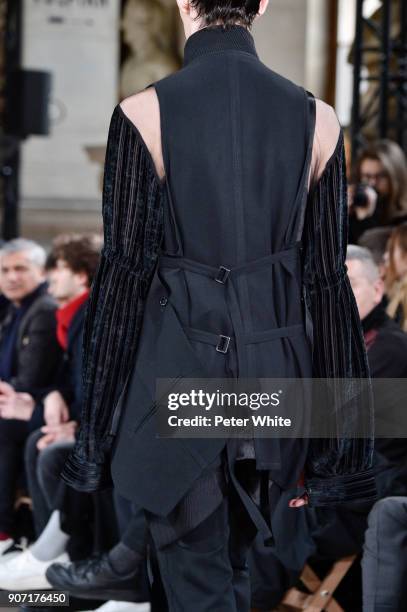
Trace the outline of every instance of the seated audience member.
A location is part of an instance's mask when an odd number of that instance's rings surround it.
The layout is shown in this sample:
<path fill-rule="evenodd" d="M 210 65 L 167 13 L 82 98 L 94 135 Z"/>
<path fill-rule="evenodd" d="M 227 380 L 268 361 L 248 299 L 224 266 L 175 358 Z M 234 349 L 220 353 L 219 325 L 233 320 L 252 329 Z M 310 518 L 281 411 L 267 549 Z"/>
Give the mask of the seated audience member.
<path fill-rule="evenodd" d="M 40 410 L 34 409 L 36 404 L 35 398 L 52 385 L 60 362 L 62 353 L 57 341 L 55 312 L 57 307 L 55 300 L 49 295 L 44 268 L 46 254 L 43 248 L 34 242 L 23 239 L 15 239 L 3 245 L 0 252 L 1 289 L 9 304 L 1 312 L 0 329 L 0 556 L 13 543 L 15 494 L 23 457 L 24 443 L 30 431 L 43 422 Z M 15 392 L 21 392 L 18 406 L 15 402 Z"/>
<path fill-rule="evenodd" d="M 404 331 L 407 331 L 407 224 L 406 222 L 393 230 L 389 240 L 388 255 L 388 263 L 386 275 L 386 289 L 389 300 L 387 308 L 388 314 L 398 322 Z"/>
<path fill-rule="evenodd" d="M 407 496 L 388 497 L 377 502 L 370 513 L 368 521 L 368 528 L 365 535 L 364 551 L 362 561 L 363 597 L 363 612 L 406 612 L 407 606 Z"/>
<path fill-rule="evenodd" d="M 383 300 L 385 287 L 377 266 L 374 261 L 370 251 L 362 247 L 350 245 L 347 252 L 347 259 L 348 273 L 357 304 L 363 328 L 371 373 L 373 378 L 402 378 L 407 376 L 407 334 L 402 331 L 399 325 L 390 318 L 386 312 Z"/>
<path fill-rule="evenodd" d="M 371 374 L 374 379 L 387 378 L 407 378 L 407 335 L 400 327 L 386 312 L 384 299 L 384 283 L 369 251 L 352 245 L 348 247 L 347 260 L 348 272 L 361 317 Z M 388 495 L 407 495 L 407 438 L 382 438 L 379 431 L 375 441 L 376 463 L 378 470 L 376 478 L 379 496 L 384 497 Z M 382 386 L 374 384 L 375 400 L 376 429 L 378 429 L 382 416 L 395 407 L 389 403 L 393 399 L 388 393 L 383 396 Z M 404 399 L 396 397 L 396 403 Z"/>
<path fill-rule="evenodd" d="M 43 400 L 45 426 L 31 434 L 26 443 L 26 473 L 32 502 L 37 541 L 29 548 L 18 554 L 4 554 L 5 561 L 0 566 L 0 588 L 11 590 L 22 588 L 46 588 L 50 586 L 44 575 L 47 568 L 54 560 L 67 561 L 66 551 L 70 533 L 74 531 L 84 534 L 81 524 L 89 529 L 86 519 L 91 510 L 91 496 L 79 493 L 66 486 L 60 478 L 60 473 L 75 440 L 75 432 L 80 415 L 82 386 L 82 345 L 84 318 L 90 287 L 100 259 L 101 240 L 95 236 L 62 235 L 55 242 L 46 264 L 51 293 L 61 306 L 56 312 L 58 340 L 64 352 L 64 358 L 55 381 L 55 388 L 49 391 Z M 16 404 L 22 394 L 16 393 Z"/>
<path fill-rule="evenodd" d="M 381 140 L 370 145 L 360 153 L 356 165 L 354 175 L 355 179 L 349 190 L 349 239 L 350 243 L 356 243 L 363 232 L 374 227 L 395 226 L 407 220 L 407 162 L 404 152 L 397 143 L 389 140 Z"/>
<path fill-rule="evenodd" d="M 317 557 L 335 560 L 348 555 L 361 553 L 370 508 L 338 507 L 327 512 L 305 507 L 295 517 L 287 516 L 286 511 L 281 514 L 278 527 L 281 531 L 293 529 L 293 520 L 298 537 L 294 547 L 286 550 L 267 550 L 257 542 L 251 554 L 253 607 L 258 610 L 267 610 L 276 605 L 285 592 L 295 581 L 307 559 Z M 373 378 L 407 378 L 407 335 L 386 313 L 384 299 L 384 282 L 370 252 L 362 247 L 350 245 L 347 252 L 346 265 L 362 323 L 371 374 Z M 375 446 L 375 457 L 377 488 L 380 497 L 391 495 L 407 495 L 407 439 L 393 439 L 377 438 Z M 375 396 L 376 416 L 380 415 L 380 404 Z M 323 514 L 325 525 L 320 523 Z"/>

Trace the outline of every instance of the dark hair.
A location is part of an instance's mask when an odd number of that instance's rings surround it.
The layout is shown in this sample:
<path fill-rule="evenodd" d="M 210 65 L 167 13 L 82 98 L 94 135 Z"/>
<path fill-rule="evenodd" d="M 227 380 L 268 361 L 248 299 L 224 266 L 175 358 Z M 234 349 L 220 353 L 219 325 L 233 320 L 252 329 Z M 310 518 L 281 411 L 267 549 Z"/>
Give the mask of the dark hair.
<path fill-rule="evenodd" d="M 219 22 L 225 26 L 232 25 L 237 22 L 250 28 L 259 9 L 260 0 L 191 0 L 191 4 L 198 12 L 198 17 L 204 20 L 205 25 L 211 25 Z"/>
<path fill-rule="evenodd" d="M 407 211 L 407 164 L 406 157 L 403 150 L 396 142 L 386 139 L 382 139 L 367 145 L 359 154 L 354 171 L 356 182 L 360 182 L 361 176 L 361 166 L 366 159 L 375 160 L 381 163 L 390 183 L 390 195 L 388 200 L 386 213 L 387 217 L 386 221 L 391 221 L 399 215 L 404 216 Z"/>
<path fill-rule="evenodd" d="M 51 270 L 56 268 L 58 261 L 63 261 L 75 273 L 83 272 L 87 274 L 88 278 L 88 286 L 90 287 L 97 270 L 100 261 L 100 257 L 103 241 L 101 236 L 97 234 L 81 234 L 71 233 L 60 235 L 54 239 L 51 250 L 47 258 L 46 265 L 46 270 Z"/>

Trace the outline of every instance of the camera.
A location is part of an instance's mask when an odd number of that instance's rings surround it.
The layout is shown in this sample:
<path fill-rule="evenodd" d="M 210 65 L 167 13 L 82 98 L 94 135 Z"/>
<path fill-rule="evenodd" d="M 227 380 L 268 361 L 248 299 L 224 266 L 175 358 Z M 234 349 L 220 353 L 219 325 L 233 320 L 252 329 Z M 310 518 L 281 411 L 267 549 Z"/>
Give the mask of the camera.
<path fill-rule="evenodd" d="M 353 200 L 353 207 L 360 208 L 367 208 L 369 205 L 369 196 L 367 190 L 367 186 L 363 184 L 358 184 L 355 189 Z"/>

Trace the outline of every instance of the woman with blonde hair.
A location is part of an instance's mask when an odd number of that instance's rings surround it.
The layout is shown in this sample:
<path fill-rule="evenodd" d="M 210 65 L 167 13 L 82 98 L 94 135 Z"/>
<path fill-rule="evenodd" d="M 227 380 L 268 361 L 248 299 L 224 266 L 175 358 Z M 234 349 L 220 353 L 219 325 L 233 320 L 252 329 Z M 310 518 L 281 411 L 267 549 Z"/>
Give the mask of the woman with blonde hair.
<path fill-rule="evenodd" d="M 407 331 L 407 223 L 404 223 L 394 229 L 389 239 L 388 254 L 388 267 L 386 277 L 387 292 L 389 299 L 389 303 L 387 309 L 388 314 L 399 321 L 404 331 Z"/>

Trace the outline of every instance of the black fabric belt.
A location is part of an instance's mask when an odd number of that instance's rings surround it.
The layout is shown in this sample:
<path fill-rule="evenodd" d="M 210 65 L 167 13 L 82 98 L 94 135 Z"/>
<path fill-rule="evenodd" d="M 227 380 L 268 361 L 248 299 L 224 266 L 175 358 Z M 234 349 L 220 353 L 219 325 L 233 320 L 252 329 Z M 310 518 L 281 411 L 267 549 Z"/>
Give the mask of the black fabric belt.
<path fill-rule="evenodd" d="M 159 267 L 165 267 L 188 270 L 212 278 L 217 282 L 225 284 L 230 275 L 235 276 L 245 272 L 250 272 L 264 268 L 272 264 L 284 261 L 293 261 L 298 257 L 301 247 L 301 242 L 288 249 L 274 253 L 264 257 L 230 268 L 222 265 L 218 267 L 212 266 L 183 257 L 171 256 L 161 256 L 158 263 Z"/>
<path fill-rule="evenodd" d="M 246 333 L 242 339 L 245 345 L 265 342 L 279 338 L 294 337 L 304 333 L 304 326 L 301 324 L 291 326 L 271 329 L 259 332 Z M 183 327 L 189 339 L 215 346 L 218 352 L 226 353 L 229 347 L 230 343 L 235 342 L 235 337 L 222 335 L 200 330 L 190 327 Z"/>

